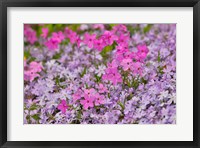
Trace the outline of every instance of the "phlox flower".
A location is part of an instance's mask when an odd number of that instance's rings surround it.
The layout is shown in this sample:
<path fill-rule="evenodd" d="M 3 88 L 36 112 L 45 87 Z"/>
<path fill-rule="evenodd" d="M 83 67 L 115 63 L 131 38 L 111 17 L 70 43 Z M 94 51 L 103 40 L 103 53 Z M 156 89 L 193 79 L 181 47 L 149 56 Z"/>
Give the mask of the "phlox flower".
<path fill-rule="evenodd" d="M 128 50 L 129 52 L 128 47 L 128 45 L 122 44 L 124 45 L 119 45 L 115 48 L 117 49 L 116 54 L 123 54 L 127 52 Z"/>
<path fill-rule="evenodd" d="M 42 28 L 42 32 L 41 37 L 46 38 L 48 35 L 48 30 L 49 32 L 48 28 Z"/>
<path fill-rule="evenodd" d="M 65 29 L 65 33 L 66 37 L 70 39 L 70 41 L 72 44 L 77 43 L 78 48 L 79 47 L 81 42 L 81 40 L 78 34 L 67 27 Z"/>
<path fill-rule="evenodd" d="M 121 34 L 116 41 L 118 44 L 118 45 L 127 46 L 130 39 L 129 35 L 127 35 Z"/>
<path fill-rule="evenodd" d="M 31 81 L 32 82 L 35 78 L 41 76 L 37 73 L 40 72 L 41 72 L 43 67 L 42 67 L 41 63 L 39 63 L 32 61 L 34 62 L 31 62 L 28 66 L 27 64 L 24 68 L 24 79 L 27 81 Z"/>
<path fill-rule="evenodd" d="M 64 40 L 64 36 L 62 32 L 60 30 L 58 33 L 54 32 L 53 31 L 52 36 L 48 41 L 44 43 L 48 48 L 50 50 L 54 50 L 58 48 L 59 43 L 60 43 Z"/>
<path fill-rule="evenodd" d="M 86 110 L 90 107 L 94 107 L 94 100 L 95 100 L 94 96 L 89 96 L 85 95 L 84 98 L 84 100 L 81 100 L 80 103 L 82 104 L 84 109 Z"/>
<path fill-rule="evenodd" d="M 118 66 L 117 62 L 118 61 L 114 60 L 110 63 L 108 63 L 107 67 L 108 65 L 108 68 L 117 68 Z M 108 69 L 108 70 L 109 70 L 110 69 Z"/>
<path fill-rule="evenodd" d="M 117 36 L 111 31 L 105 31 L 103 35 L 102 36 L 103 39 L 106 45 L 112 45 L 115 40 L 117 40 Z"/>
<path fill-rule="evenodd" d="M 96 94 L 95 97 L 95 105 L 98 106 L 99 105 L 104 104 L 104 96 L 99 94 Z"/>
<path fill-rule="evenodd" d="M 89 33 L 85 33 L 84 36 L 84 40 L 83 41 L 89 48 L 93 48 L 94 42 L 96 38 L 96 34 L 92 34 L 90 35 Z"/>
<path fill-rule="evenodd" d="M 83 91 L 79 90 L 77 92 L 72 95 L 73 101 L 75 102 L 80 99 L 81 99 L 82 93 L 82 92 Z"/>
<path fill-rule="evenodd" d="M 113 27 L 113 29 L 114 32 L 117 32 L 121 34 L 122 33 L 127 32 L 127 27 L 126 26 L 122 24 L 119 24 Z"/>
<path fill-rule="evenodd" d="M 101 77 L 105 80 L 108 80 L 112 82 L 114 86 L 115 85 L 119 82 L 122 82 L 122 79 L 120 74 L 117 69 L 118 68 L 109 68 L 106 70 L 106 74 L 105 74 Z"/>
<path fill-rule="evenodd" d="M 52 35 L 52 40 L 57 41 L 59 43 L 60 43 L 64 40 L 64 36 L 62 32 L 60 30 L 57 34 L 57 32 L 53 32 Z"/>
<path fill-rule="evenodd" d="M 41 76 L 39 74 L 34 72 L 31 70 L 26 70 L 28 71 L 24 71 L 24 80 L 32 82 L 35 78 Z"/>
<path fill-rule="evenodd" d="M 32 61 L 29 65 L 29 69 L 30 69 L 34 72 L 41 72 L 43 67 L 42 67 L 41 63 L 38 63 L 34 61 Z"/>
<path fill-rule="evenodd" d="M 138 49 L 137 54 L 140 59 L 143 60 L 146 58 L 147 54 L 149 51 L 146 45 L 138 45 L 137 48 Z"/>
<path fill-rule="evenodd" d="M 91 89 L 85 89 L 84 91 L 84 95 L 89 96 L 89 97 L 94 95 L 96 91 L 95 90 L 94 88 L 89 88 Z"/>
<path fill-rule="evenodd" d="M 142 66 L 140 62 L 133 62 L 132 66 L 131 67 L 132 72 L 133 70 L 133 74 L 137 74 L 141 75 L 142 73 Z"/>
<path fill-rule="evenodd" d="M 58 41 L 53 39 L 51 39 L 44 43 L 44 44 L 49 50 L 53 50 L 58 49 L 58 45 L 59 45 Z"/>
<path fill-rule="evenodd" d="M 133 63 L 132 59 L 128 58 L 129 59 L 123 59 L 121 63 L 121 67 L 122 66 L 124 71 L 126 71 L 130 69 L 133 65 Z"/>
<path fill-rule="evenodd" d="M 98 87 L 99 91 L 98 92 L 100 93 L 104 93 L 109 91 L 107 89 L 101 82 Z"/>
<path fill-rule="evenodd" d="M 27 41 L 31 43 L 32 44 L 33 44 L 38 40 L 36 35 L 36 31 L 35 31 L 30 27 L 28 26 L 24 28 L 24 36 L 26 37 Z"/>
<path fill-rule="evenodd" d="M 91 26 L 95 29 L 97 29 L 104 30 L 105 26 L 104 28 L 104 24 L 95 24 Z"/>
<path fill-rule="evenodd" d="M 103 39 L 99 38 L 101 39 L 98 39 L 94 40 L 94 48 L 98 50 L 99 51 L 101 51 L 105 46 L 104 41 L 103 43 Z"/>
<path fill-rule="evenodd" d="M 66 109 L 68 109 L 68 107 L 66 102 L 67 101 L 63 99 L 60 104 L 59 104 L 57 108 L 62 111 L 63 115 L 64 114 L 66 113 Z"/>

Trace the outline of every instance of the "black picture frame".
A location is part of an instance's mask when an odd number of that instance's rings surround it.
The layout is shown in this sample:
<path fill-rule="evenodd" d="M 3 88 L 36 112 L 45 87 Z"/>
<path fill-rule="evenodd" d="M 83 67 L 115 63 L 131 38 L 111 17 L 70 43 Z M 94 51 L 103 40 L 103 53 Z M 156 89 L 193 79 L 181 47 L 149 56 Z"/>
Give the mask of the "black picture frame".
<path fill-rule="evenodd" d="M 72 147 L 76 148 L 81 147 L 139 147 L 143 148 L 148 147 L 168 147 L 172 148 L 178 147 L 191 148 L 200 147 L 200 108 L 200 92 L 199 88 L 200 82 L 199 76 L 200 76 L 200 16 L 200 4 L 199 0 L 94 0 L 31 0 L 1 0 L 0 3 L 0 146 L 3 148 L 17 148 L 26 147 L 30 148 L 37 147 L 35 148 L 44 147 Z M 7 8 L 10 7 L 193 7 L 193 141 L 129 141 L 116 141 L 118 142 L 110 141 L 87 141 L 83 142 L 79 141 L 60 141 L 62 142 L 50 141 L 7 141 Z"/>

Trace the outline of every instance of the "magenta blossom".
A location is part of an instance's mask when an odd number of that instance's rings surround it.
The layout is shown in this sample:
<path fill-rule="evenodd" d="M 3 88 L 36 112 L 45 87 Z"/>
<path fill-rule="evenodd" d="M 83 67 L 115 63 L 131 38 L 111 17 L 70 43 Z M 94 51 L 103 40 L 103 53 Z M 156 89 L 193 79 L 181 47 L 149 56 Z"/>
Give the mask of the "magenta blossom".
<path fill-rule="evenodd" d="M 104 74 L 102 78 L 105 80 L 108 80 L 111 81 L 115 86 L 118 82 L 122 82 L 122 79 L 120 74 L 117 69 L 118 68 L 109 68 L 106 70 L 106 74 Z"/>
<path fill-rule="evenodd" d="M 105 45 L 102 39 L 98 39 L 94 40 L 94 48 L 98 50 L 98 51 L 102 51 L 102 50 L 105 46 Z"/>
<path fill-rule="evenodd" d="M 129 35 L 127 35 L 121 34 L 117 40 L 116 43 L 117 41 L 118 45 L 127 46 L 129 41 L 130 40 Z"/>
<path fill-rule="evenodd" d="M 96 34 L 92 34 L 90 35 L 89 33 L 85 33 L 83 42 L 90 48 L 93 48 L 94 42 L 96 38 Z"/>
<path fill-rule="evenodd" d="M 99 94 L 96 94 L 95 97 L 96 98 L 95 101 L 95 105 L 97 106 L 103 104 L 104 104 L 104 96 Z"/>
<path fill-rule="evenodd" d="M 84 91 L 84 95 L 89 96 L 89 97 L 94 95 L 95 93 L 95 89 L 93 88 L 89 88 L 91 89 L 85 89 Z"/>
<path fill-rule="evenodd" d="M 123 59 L 121 63 L 121 67 L 122 66 L 124 71 L 126 71 L 130 69 L 133 65 L 133 63 L 132 59 L 128 58 L 129 59 Z"/>
<path fill-rule="evenodd" d="M 58 33 L 54 32 L 52 34 L 52 40 L 57 41 L 59 43 L 60 43 L 64 40 L 64 36 L 62 32 L 60 30 Z"/>
<path fill-rule="evenodd" d="M 60 104 L 59 104 L 57 108 L 62 111 L 63 114 L 65 114 L 66 110 L 68 107 L 66 102 L 67 101 L 63 99 Z"/>
<path fill-rule="evenodd" d="M 41 37 L 43 37 L 45 39 L 47 37 L 49 29 L 48 31 L 48 28 L 42 28 L 42 32 Z"/>
<path fill-rule="evenodd" d="M 28 65 L 26 64 L 24 68 L 24 78 L 27 82 L 28 81 L 32 82 L 35 78 L 41 76 L 37 73 L 40 72 L 41 72 L 43 67 L 42 67 L 41 63 L 39 63 L 32 61 L 34 62 L 32 62 Z"/>
<path fill-rule="evenodd" d="M 102 34 L 102 38 L 103 38 L 105 43 L 108 45 L 112 45 L 115 40 L 117 40 L 117 37 L 113 32 L 109 31 L 105 31 L 103 35 Z"/>
<path fill-rule="evenodd" d="M 74 102 L 75 102 L 80 99 L 82 95 L 82 91 L 80 90 L 79 90 L 74 94 L 72 96 Z"/>
<path fill-rule="evenodd" d="M 35 31 L 30 27 L 28 26 L 24 28 L 24 36 L 26 37 L 27 41 L 31 43 L 32 44 L 33 44 L 38 40 L 36 35 L 36 31 Z"/>
<path fill-rule="evenodd" d="M 58 45 L 59 45 L 58 41 L 53 39 L 52 39 L 48 40 L 48 41 L 44 43 L 46 47 L 50 50 L 53 50 L 58 49 Z"/>
<path fill-rule="evenodd" d="M 107 88 L 101 83 L 100 82 L 98 89 L 99 89 L 99 93 L 103 93 L 108 92 Z"/>
<path fill-rule="evenodd" d="M 86 110 L 90 107 L 94 107 L 94 103 L 93 103 L 95 98 L 94 97 L 90 97 L 86 95 L 85 94 L 84 100 L 81 100 L 80 103 L 84 106 L 82 107 Z"/>

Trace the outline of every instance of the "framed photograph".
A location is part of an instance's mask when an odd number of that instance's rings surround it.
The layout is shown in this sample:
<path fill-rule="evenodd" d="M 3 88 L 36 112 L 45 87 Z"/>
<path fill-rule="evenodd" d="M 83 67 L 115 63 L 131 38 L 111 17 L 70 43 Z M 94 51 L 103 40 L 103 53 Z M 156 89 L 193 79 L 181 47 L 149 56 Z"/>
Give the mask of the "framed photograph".
<path fill-rule="evenodd" d="M 119 0 L 99 0 L 95 1 L 89 0 L 85 1 L 77 0 L 26 0 L 3 0 L 0 4 L 1 35 L 0 42 L 0 79 L 0 103 L 1 107 L 0 114 L 0 144 L 1 148 L 36 147 L 138 147 L 186 147 L 191 148 L 200 147 L 199 126 L 200 107 L 199 94 L 200 38 L 200 0 L 148 0 L 127 0 L 123 1 Z"/>

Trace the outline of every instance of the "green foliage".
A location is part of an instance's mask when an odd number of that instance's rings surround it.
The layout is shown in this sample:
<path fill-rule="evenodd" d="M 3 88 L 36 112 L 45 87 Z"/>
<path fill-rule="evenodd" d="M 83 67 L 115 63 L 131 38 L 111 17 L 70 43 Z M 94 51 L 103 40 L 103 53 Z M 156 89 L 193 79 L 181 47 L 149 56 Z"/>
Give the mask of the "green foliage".
<path fill-rule="evenodd" d="M 108 53 L 112 51 L 113 50 L 115 45 L 109 45 L 111 46 L 107 46 L 100 52 L 102 53 L 100 53 L 104 60 L 104 62 L 107 58 L 108 60 L 109 55 L 108 57 Z"/>
<path fill-rule="evenodd" d="M 159 62 L 161 62 L 160 51 L 158 51 L 158 55 L 157 60 Z"/>
<path fill-rule="evenodd" d="M 39 106 L 34 103 L 34 104 L 31 105 L 29 109 L 30 111 L 35 110 L 36 110 L 41 106 Z"/>
<path fill-rule="evenodd" d="M 24 56 L 27 60 L 31 55 L 30 54 L 30 51 L 28 50 L 26 51 L 24 51 Z"/>
<path fill-rule="evenodd" d="M 39 116 L 39 114 L 35 114 L 31 116 L 33 119 L 37 121 L 41 119 Z"/>
<path fill-rule="evenodd" d="M 123 111 L 125 108 L 125 106 L 120 102 L 118 102 L 118 103 L 122 109 Z"/>
<path fill-rule="evenodd" d="M 81 72 L 80 77 L 83 77 L 85 75 L 87 71 L 86 67 L 84 67 L 84 69 L 82 73 Z"/>
<path fill-rule="evenodd" d="M 56 53 L 53 57 L 53 59 L 59 59 L 61 56 L 63 52 L 62 51 L 58 53 Z"/>
<path fill-rule="evenodd" d="M 143 32 L 145 33 L 149 32 L 152 26 L 152 24 L 148 24 L 145 28 L 144 26 Z"/>

